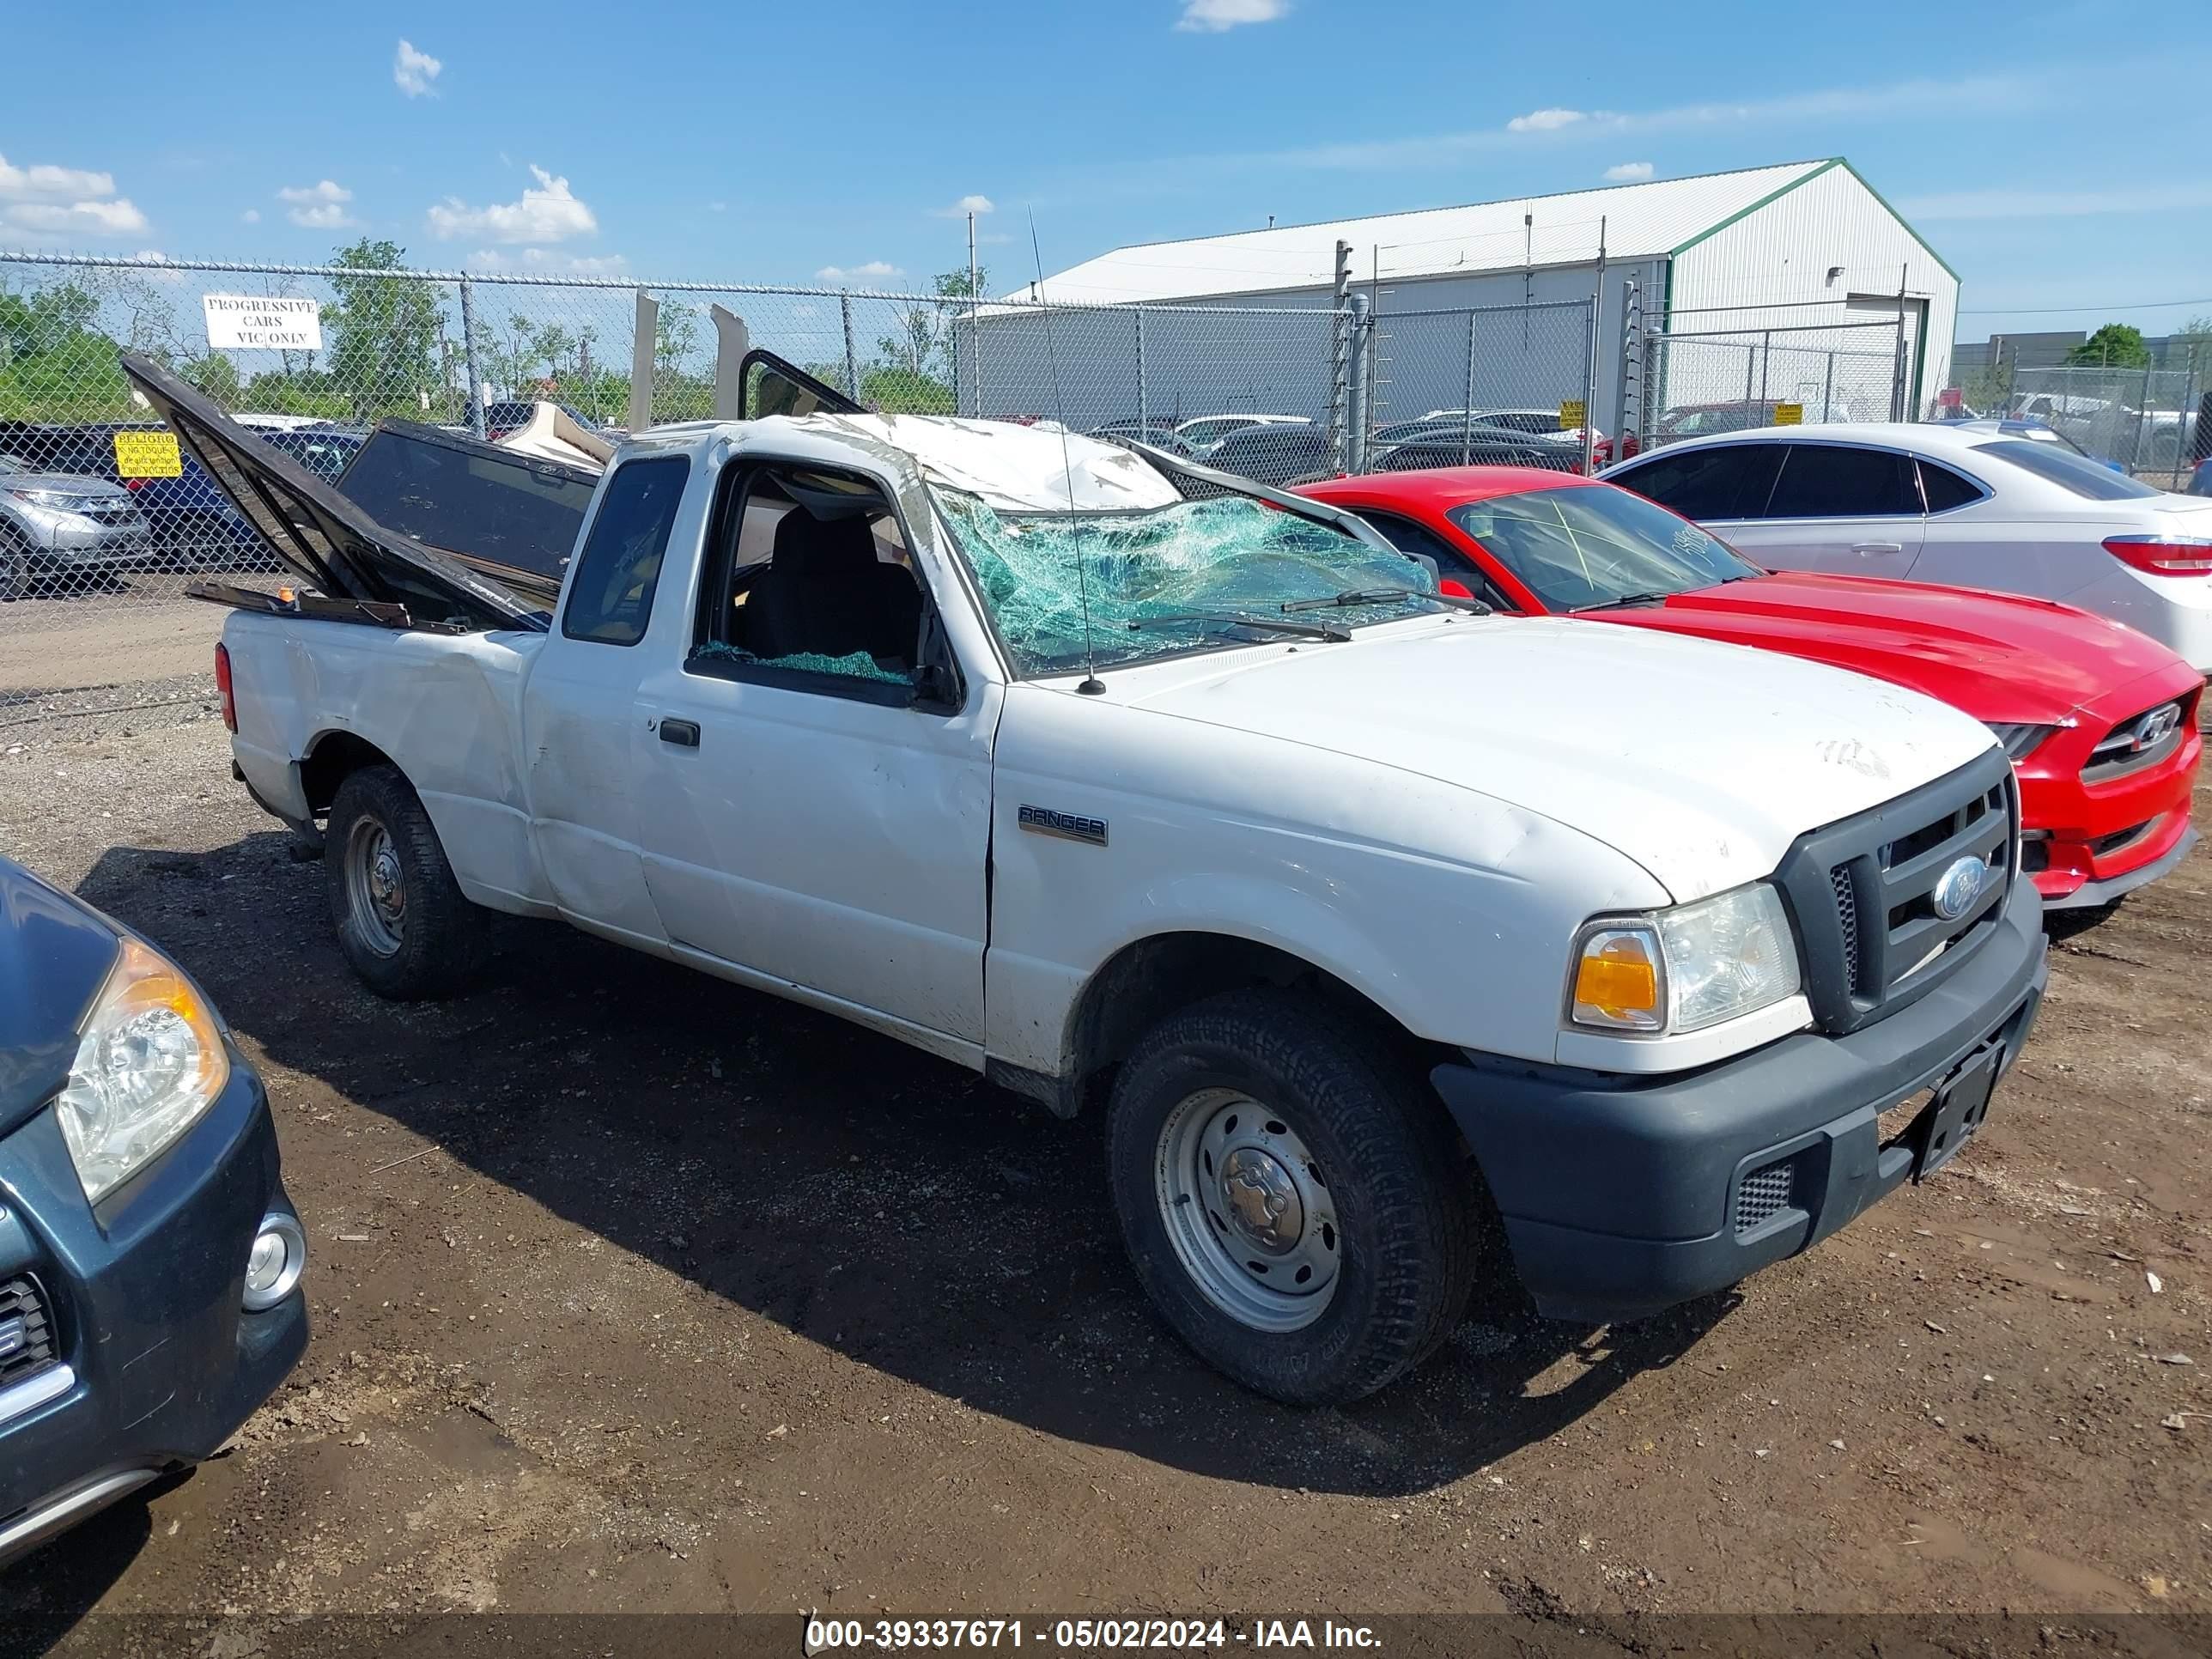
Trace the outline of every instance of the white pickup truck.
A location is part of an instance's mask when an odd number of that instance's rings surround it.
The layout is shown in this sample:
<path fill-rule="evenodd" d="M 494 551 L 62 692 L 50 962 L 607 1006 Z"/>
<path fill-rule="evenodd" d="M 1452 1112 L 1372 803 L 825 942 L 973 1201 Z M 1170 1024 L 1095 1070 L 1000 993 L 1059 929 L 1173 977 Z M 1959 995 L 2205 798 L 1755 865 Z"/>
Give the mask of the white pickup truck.
<path fill-rule="evenodd" d="M 602 477 L 550 613 L 373 520 L 151 363 L 125 359 L 134 380 L 311 588 L 264 598 L 231 589 L 221 664 L 238 773 L 268 811 L 324 839 L 331 906 L 345 957 L 374 990 L 403 999 L 454 991 L 480 957 L 481 908 L 549 918 L 885 1031 L 1070 1114 L 1097 1103 L 1108 1113 L 1110 1187 L 1137 1274 L 1176 1333 L 1231 1376 L 1290 1401 L 1356 1399 L 1404 1372 L 1449 1334 L 1478 1279 L 1516 1274 L 1543 1313 L 1595 1322 L 1653 1313 L 1802 1249 L 1957 1151 L 2028 1033 L 2047 974 L 2036 892 L 2018 877 L 2014 781 L 1989 731 L 1937 702 L 1811 663 L 1680 637 L 1487 614 L 1347 515 L 1162 455 L 1014 425 L 866 414 L 763 353 L 751 358 L 750 420 L 657 428 L 626 441 Z"/>

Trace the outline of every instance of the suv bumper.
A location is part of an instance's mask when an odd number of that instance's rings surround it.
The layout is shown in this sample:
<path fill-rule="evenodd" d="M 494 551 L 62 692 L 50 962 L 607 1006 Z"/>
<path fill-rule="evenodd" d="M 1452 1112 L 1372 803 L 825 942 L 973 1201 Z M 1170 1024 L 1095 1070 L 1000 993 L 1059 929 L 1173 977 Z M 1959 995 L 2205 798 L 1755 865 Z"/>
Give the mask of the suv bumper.
<path fill-rule="evenodd" d="M 1500 1210 L 1517 1268 L 1540 1312 L 1553 1317 L 1601 1322 L 1644 1316 L 1721 1288 L 1835 1231 L 1914 1174 L 1915 1149 L 1882 1133 L 1879 1115 L 1945 1079 L 1967 1057 L 1994 1040 L 2008 1070 L 2032 1026 L 2048 975 L 2039 901 L 2031 884 L 2017 881 L 1999 926 L 1972 960 L 1908 1007 L 1842 1037 L 1802 1032 L 1710 1068 L 1650 1079 L 1626 1078 L 1474 1055 L 1435 1069 L 1431 1080 L 1471 1146 Z"/>
<path fill-rule="evenodd" d="M 301 1289 L 262 1312 L 243 1309 L 243 1281 L 249 1248 L 264 1215 L 294 1213 L 281 1182 L 276 1139 L 262 1082 L 234 1048 L 231 1081 L 201 1119 L 148 1170 L 94 1212 L 86 1202 L 51 1109 L 0 1140 L 0 1184 L 10 1198 L 0 1223 L 0 1281 L 27 1275 L 40 1290 L 55 1337 L 53 1362 L 0 1395 L 0 1563 L 9 1560 L 157 1474 L 210 1456 L 276 1388 L 305 1350 L 309 1324 Z"/>

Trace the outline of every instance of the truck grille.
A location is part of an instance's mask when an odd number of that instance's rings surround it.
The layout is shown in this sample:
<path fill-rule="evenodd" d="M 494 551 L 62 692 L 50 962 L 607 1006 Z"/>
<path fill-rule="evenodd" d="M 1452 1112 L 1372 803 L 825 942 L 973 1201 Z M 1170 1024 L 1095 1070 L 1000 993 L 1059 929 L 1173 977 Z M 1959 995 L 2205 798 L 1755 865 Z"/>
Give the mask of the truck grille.
<path fill-rule="evenodd" d="M 1801 837 L 1783 860 L 1778 878 L 1794 915 L 1806 955 L 1807 994 L 1820 1024 L 1833 1033 L 1856 1030 L 1915 1000 L 1955 969 L 1996 927 L 2012 883 L 2018 804 L 2012 771 L 2002 751 L 1995 750 L 1967 766 L 1882 806 Z"/>
<path fill-rule="evenodd" d="M 0 1285 L 0 1388 L 5 1388 L 51 1364 L 54 1358 L 54 1338 L 50 1311 L 35 1280 L 21 1276 Z"/>

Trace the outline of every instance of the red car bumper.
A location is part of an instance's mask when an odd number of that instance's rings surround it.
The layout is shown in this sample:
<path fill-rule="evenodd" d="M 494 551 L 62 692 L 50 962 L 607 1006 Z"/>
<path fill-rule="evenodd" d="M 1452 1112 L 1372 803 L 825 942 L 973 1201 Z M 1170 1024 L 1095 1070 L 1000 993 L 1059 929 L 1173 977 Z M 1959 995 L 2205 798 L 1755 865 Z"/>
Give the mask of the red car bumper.
<path fill-rule="evenodd" d="M 2022 868 L 2032 876 L 2048 908 L 2086 908 L 2107 903 L 2178 865 L 2197 837 L 2190 823 L 2192 790 L 2203 744 L 2197 727 L 2202 683 L 2176 684 L 2157 676 L 2133 682 L 2085 713 L 2076 725 L 2054 732 L 2018 763 L 2023 821 Z M 2138 722 L 2178 703 L 2178 720 L 2170 733 L 2150 744 L 2136 744 Z"/>

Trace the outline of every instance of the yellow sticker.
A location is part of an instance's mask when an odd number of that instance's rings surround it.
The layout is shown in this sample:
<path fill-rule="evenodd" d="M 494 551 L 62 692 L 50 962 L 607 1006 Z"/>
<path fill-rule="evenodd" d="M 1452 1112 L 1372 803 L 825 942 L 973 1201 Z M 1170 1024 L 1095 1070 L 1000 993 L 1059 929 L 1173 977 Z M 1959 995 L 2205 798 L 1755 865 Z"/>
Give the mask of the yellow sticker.
<path fill-rule="evenodd" d="M 1772 423 L 1778 426 L 1802 424 L 1803 420 L 1803 405 L 1795 403 L 1779 403 L 1775 405 Z"/>
<path fill-rule="evenodd" d="M 1578 429 L 1587 422 L 1587 403 L 1583 400 L 1562 401 L 1559 406 L 1559 422 L 1561 430 Z"/>
<path fill-rule="evenodd" d="M 113 436 L 118 475 L 123 478 L 154 478 L 181 477 L 181 459 L 178 440 L 170 431 L 118 430 Z"/>

